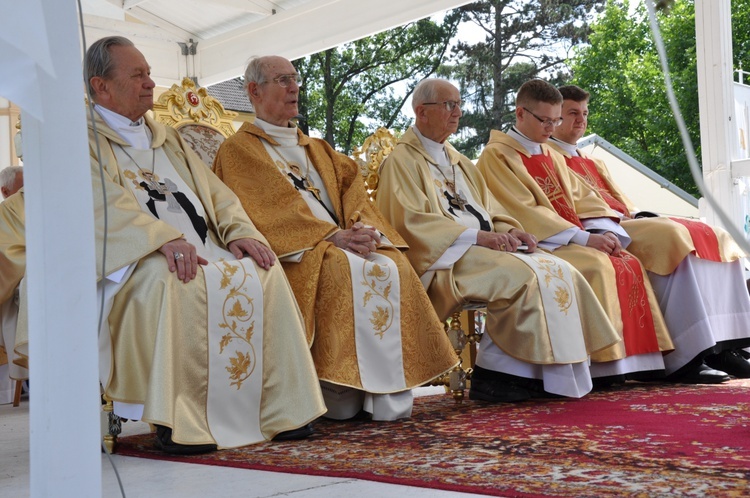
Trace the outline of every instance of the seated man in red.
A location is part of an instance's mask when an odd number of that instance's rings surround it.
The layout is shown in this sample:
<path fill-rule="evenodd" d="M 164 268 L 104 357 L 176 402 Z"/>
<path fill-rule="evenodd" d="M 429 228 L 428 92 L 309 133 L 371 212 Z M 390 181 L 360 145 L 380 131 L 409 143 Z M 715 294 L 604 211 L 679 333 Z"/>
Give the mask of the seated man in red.
<path fill-rule="evenodd" d="M 516 123 L 507 134 L 493 129 L 488 143 L 478 161 L 477 166 L 487 182 L 489 189 L 515 219 L 539 239 L 539 246 L 570 263 L 583 274 L 593 289 L 622 339 L 621 344 L 592 356 L 591 374 L 603 384 L 630 379 L 649 379 L 663 376 L 665 368 L 661 353 L 673 350 L 673 346 L 653 291 L 643 268 L 637 258 L 623 249 L 631 240 L 617 222 L 619 218 L 593 190 L 570 173 L 561 156 L 550 149 L 546 143 L 552 131 L 560 122 L 562 98 L 556 88 L 541 80 L 532 80 L 521 85 L 516 100 Z"/>
<path fill-rule="evenodd" d="M 746 290 L 740 258 L 746 256 L 723 229 L 687 219 L 662 217 L 632 219 L 637 209 L 613 181 L 603 160 L 589 157 L 576 148 L 576 144 L 586 131 L 589 112 L 588 105 L 590 94 L 579 87 L 570 85 L 559 88 L 563 97 L 562 112 L 563 123 L 553 130 L 550 146 L 564 156 L 568 166 L 600 194 L 610 207 L 622 218 L 621 225 L 634 240 L 628 249 L 644 263 L 674 341 L 680 345 L 677 351 L 665 357 L 667 374 L 674 373 L 703 358 L 708 366 L 740 378 L 750 378 L 750 363 L 737 348 L 747 346 L 749 342 L 747 323 L 750 319 L 750 299 Z"/>

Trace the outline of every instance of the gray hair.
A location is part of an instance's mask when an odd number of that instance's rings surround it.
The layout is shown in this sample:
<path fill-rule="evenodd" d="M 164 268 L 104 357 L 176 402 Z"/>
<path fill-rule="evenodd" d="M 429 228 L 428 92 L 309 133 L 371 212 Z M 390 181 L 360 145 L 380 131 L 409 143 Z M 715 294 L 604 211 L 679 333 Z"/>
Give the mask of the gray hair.
<path fill-rule="evenodd" d="M 244 74 L 245 85 L 251 82 L 254 82 L 258 84 L 262 84 L 266 82 L 264 73 L 266 66 L 266 57 L 262 56 L 252 56 L 248 62 Z"/>
<path fill-rule="evenodd" d="M 121 36 L 110 36 L 98 40 L 91 45 L 85 54 L 84 67 L 85 80 L 90 94 L 93 99 L 95 92 L 91 84 L 91 79 L 97 77 L 110 79 L 115 65 L 109 49 L 114 46 L 124 46 L 129 47 L 134 46 L 133 42 L 126 38 Z"/>
<path fill-rule="evenodd" d="M 426 102 L 434 102 L 437 97 L 437 87 L 440 82 L 447 81 L 437 78 L 426 78 L 419 82 L 415 88 L 412 97 L 412 108 L 416 113 L 416 107 L 425 103 Z"/>
<path fill-rule="evenodd" d="M 17 173 L 22 173 L 23 169 L 21 166 L 11 166 L 0 170 L 0 187 L 5 187 L 6 189 L 10 189 L 14 186 Z"/>

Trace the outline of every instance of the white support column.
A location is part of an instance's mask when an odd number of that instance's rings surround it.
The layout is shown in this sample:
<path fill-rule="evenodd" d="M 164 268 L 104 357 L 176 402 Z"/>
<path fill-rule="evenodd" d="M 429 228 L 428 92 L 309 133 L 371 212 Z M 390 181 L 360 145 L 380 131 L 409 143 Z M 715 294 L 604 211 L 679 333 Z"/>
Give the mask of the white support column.
<path fill-rule="evenodd" d="M 742 215 L 738 190 L 735 186 L 731 168 L 732 137 L 735 132 L 734 113 L 731 25 L 731 0 L 695 0 L 695 10 L 699 104 L 703 176 L 707 188 L 713 195 L 724 211 L 736 222 L 738 227 L 742 230 Z M 711 207 L 706 205 L 706 220 L 709 224 L 722 225 Z"/>
<path fill-rule="evenodd" d="M 32 392 L 30 396 L 30 490 L 33 497 L 64 496 L 88 497 L 101 495 L 101 470 L 96 303 L 93 205 L 83 95 L 81 56 L 75 1 L 43 1 L 42 5 L 50 45 L 53 49 L 54 78 L 38 70 L 44 116 L 42 121 L 24 111 L 22 119 L 24 143 L 27 238 L 27 274 L 29 305 L 29 355 Z"/>

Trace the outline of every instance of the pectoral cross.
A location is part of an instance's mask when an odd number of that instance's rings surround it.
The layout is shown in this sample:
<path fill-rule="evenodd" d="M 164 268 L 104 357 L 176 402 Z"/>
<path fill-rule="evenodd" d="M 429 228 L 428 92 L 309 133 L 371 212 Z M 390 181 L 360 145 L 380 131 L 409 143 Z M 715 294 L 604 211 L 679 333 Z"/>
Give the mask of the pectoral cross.
<path fill-rule="evenodd" d="M 307 179 L 308 178 L 303 178 L 303 185 L 306 191 L 310 192 L 318 201 L 322 201 L 320 194 L 320 189 L 317 188 L 312 185 Z"/>
<path fill-rule="evenodd" d="M 450 206 L 454 208 L 458 208 L 459 210 L 464 211 L 467 204 L 467 199 L 459 193 L 454 191 L 455 197 L 451 196 L 446 190 L 445 194 Z"/>

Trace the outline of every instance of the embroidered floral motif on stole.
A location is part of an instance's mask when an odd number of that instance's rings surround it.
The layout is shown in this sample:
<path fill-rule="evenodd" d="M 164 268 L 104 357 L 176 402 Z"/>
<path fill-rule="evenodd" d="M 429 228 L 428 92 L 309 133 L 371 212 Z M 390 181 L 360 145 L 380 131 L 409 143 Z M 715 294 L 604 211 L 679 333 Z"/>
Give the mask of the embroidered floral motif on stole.
<path fill-rule="evenodd" d="M 362 267 L 363 277 L 361 284 L 368 288 L 363 297 L 363 306 L 367 306 L 368 302 L 373 298 L 380 298 L 382 301 L 382 305 L 377 305 L 374 311 L 372 311 L 370 320 L 375 330 L 375 335 L 382 339 L 387 330 L 392 326 L 393 320 L 393 305 L 389 298 L 392 285 L 391 278 L 391 269 L 375 263 L 366 262 Z"/>
<path fill-rule="evenodd" d="M 256 364 L 256 351 L 251 341 L 254 333 L 255 322 L 253 318 L 255 313 L 253 298 L 246 293 L 244 288 L 246 283 L 252 276 L 247 273 L 242 266 L 233 266 L 224 261 L 213 263 L 221 271 L 222 276 L 220 289 L 226 291 L 222 311 L 223 320 L 218 326 L 229 331 L 220 338 L 220 355 L 234 341 L 238 341 L 245 351 L 235 349 L 234 354 L 229 360 L 230 364 L 225 367 L 231 381 L 230 385 L 235 386 L 239 390 L 244 382 L 253 374 Z M 235 275 L 240 268 L 243 274 Z M 233 285 L 233 280 L 240 282 Z M 241 343 L 247 343 L 246 347 Z"/>
<path fill-rule="evenodd" d="M 554 279 L 555 285 L 554 299 L 557 304 L 560 311 L 567 315 L 570 308 L 573 303 L 572 294 L 573 296 L 573 290 L 565 277 L 563 270 L 559 262 L 551 258 L 540 257 L 535 259 L 544 273 L 544 281 L 547 288 L 549 288 Z"/>

